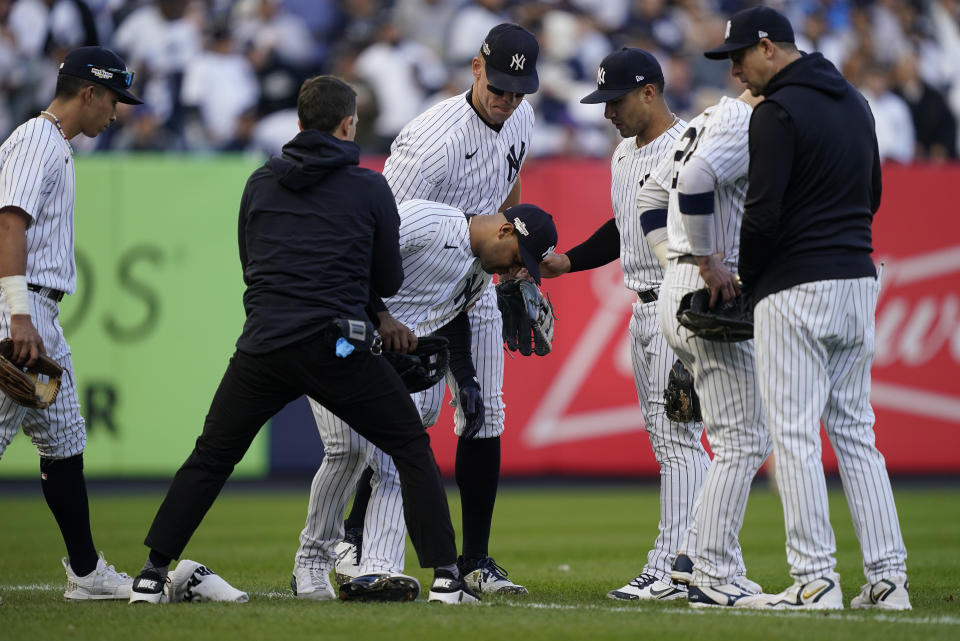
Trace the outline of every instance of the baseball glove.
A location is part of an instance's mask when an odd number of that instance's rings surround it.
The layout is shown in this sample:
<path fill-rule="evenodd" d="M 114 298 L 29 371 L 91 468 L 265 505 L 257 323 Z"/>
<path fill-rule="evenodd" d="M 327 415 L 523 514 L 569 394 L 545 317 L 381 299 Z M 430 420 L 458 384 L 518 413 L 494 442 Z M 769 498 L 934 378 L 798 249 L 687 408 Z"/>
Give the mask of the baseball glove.
<path fill-rule="evenodd" d="M 5 338 L 0 343 L 0 390 L 19 405 L 36 409 L 44 409 L 54 402 L 61 386 L 62 367 L 47 356 L 40 356 L 32 367 L 22 368 L 10 361 L 14 345 L 12 338 Z M 37 379 L 41 373 L 49 378 L 46 382 Z"/>
<path fill-rule="evenodd" d="M 704 288 L 686 293 L 681 299 L 676 315 L 678 322 L 696 336 L 708 340 L 720 342 L 735 342 L 753 339 L 753 323 L 752 314 L 744 303 L 741 294 L 728 302 L 720 302 L 713 308 L 709 308 L 710 294 L 709 289 Z"/>
<path fill-rule="evenodd" d="M 445 337 L 429 335 L 418 339 L 418 347 L 410 354 L 405 353 L 384 351 L 383 355 L 397 372 L 409 392 L 414 393 L 428 389 L 444 378 L 449 364 L 449 342 Z"/>
<path fill-rule="evenodd" d="M 503 318 L 503 338 L 510 351 L 519 351 L 524 357 L 534 353 L 540 357 L 550 353 L 554 334 L 555 317 L 552 304 L 540 291 L 534 283 L 525 279 L 513 278 L 497 284 L 496 289 L 499 308 Z"/>
<path fill-rule="evenodd" d="M 668 386 L 663 392 L 667 417 L 672 421 L 680 423 L 685 423 L 693 421 L 702 421 L 699 400 L 694 389 L 692 376 L 678 358 L 673 365 L 668 378 Z"/>

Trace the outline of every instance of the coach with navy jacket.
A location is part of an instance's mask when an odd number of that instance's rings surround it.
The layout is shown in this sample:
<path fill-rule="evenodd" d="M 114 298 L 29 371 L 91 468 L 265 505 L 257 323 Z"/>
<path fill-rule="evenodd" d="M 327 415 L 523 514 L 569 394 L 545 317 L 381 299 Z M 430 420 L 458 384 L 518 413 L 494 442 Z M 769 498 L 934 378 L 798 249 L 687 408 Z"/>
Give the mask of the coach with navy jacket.
<path fill-rule="evenodd" d="M 779 594 L 757 597 L 755 607 L 766 609 L 840 609 L 844 608 L 836 567 L 836 543 L 829 519 L 826 487 L 821 458 L 821 421 L 836 453 L 849 506 L 861 547 L 866 584 L 849 605 L 854 608 L 910 610 L 904 544 L 884 459 L 874 444 L 870 370 L 874 354 L 875 309 L 881 284 L 872 260 L 872 219 L 880 204 L 881 172 L 873 117 L 866 101 L 821 54 L 798 52 L 789 20 L 771 8 L 757 7 L 736 13 L 728 24 L 726 42 L 706 55 L 716 58 L 731 57 L 732 74 L 765 100 L 754 109 L 750 126 L 750 173 L 741 236 L 739 270 L 745 292 L 754 307 L 755 340 L 760 391 L 777 459 L 777 478 L 785 515 L 787 558 L 794 584 Z"/>
<path fill-rule="evenodd" d="M 329 75 L 305 80 L 297 102 L 301 132 L 284 147 L 282 154 L 251 174 L 241 199 L 238 240 L 244 280 L 246 321 L 193 451 L 176 474 L 145 541 L 151 552 L 132 589 L 130 601 L 159 602 L 171 559 L 179 557 L 233 470 L 266 420 L 303 393 L 317 400 L 394 459 L 401 483 L 408 530 L 422 566 L 455 569 L 456 547 L 445 494 L 429 442 L 418 413 L 398 375 L 379 354 L 365 308 L 372 295 L 390 296 L 400 289 L 403 279 L 398 240 L 399 218 L 391 190 L 381 174 L 358 167 L 360 149 L 352 142 L 356 129 L 356 94 L 346 83 Z"/>

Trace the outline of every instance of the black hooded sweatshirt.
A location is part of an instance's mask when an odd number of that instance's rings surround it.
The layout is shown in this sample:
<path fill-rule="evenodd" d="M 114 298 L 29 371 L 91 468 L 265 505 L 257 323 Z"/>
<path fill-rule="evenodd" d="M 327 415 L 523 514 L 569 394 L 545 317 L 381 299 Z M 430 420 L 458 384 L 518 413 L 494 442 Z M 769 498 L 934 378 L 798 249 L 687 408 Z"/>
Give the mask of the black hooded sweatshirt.
<path fill-rule="evenodd" d="M 398 291 L 403 279 L 399 248 L 399 217 L 391 189 L 382 174 L 358 167 L 360 149 L 353 143 L 316 130 L 304 130 L 283 147 L 283 151 L 254 172 L 248 180 L 240 204 L 238 237 L 240 257 L 246 289 L 244 296 L 246 321 L 237 345 L 239 351 L 260 355 L 316 336 L 333 317 L 367 319 L 365 308 L 373 293 L 388 297 Z"/>
<path fill-rule="evenodd" d="M 739 271 L 748 300 L 753 304 L 770 294 L 805 282 L 877 276 L 872 259 L 872 219 L 880 204 L 881 172 L 873 116 L 863 96 L 819 53 L 812 53 L 792 62 L 772 78 L 764 92 L 765 98 L 752 112 L 749 135 L 750 164 L 748 189 L 741 231 Z"/>

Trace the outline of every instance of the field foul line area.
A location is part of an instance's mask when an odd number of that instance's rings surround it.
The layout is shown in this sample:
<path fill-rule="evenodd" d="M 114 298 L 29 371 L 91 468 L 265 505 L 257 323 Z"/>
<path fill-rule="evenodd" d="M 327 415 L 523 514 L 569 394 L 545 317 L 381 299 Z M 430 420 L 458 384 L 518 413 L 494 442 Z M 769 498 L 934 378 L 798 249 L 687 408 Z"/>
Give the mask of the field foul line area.
<path fill-rule="evenodd" d="M 793 611 L 766 612 L 746 609 L 729 609 L 723 611 L 723 616 L 732 616 L 789 618 L 800 618 L 813 617 L 840 621 L 861 622 L 880 622 L 913 625 L 929 625 L 960 626 L 960 617 L 944 616 L 933 617 L 913 616 L 909 614 L 867 614 L 846 610 L 842 612 L 811 611 L 807 612 Z M 500 600 L 494 603 L 461 606 L 465 607 L 508 607 L 521 609 L 606 612 L 651 615 L 651 609 L 626 606 L 628 605 L 558 604 L 531 602 L 508 602 Z M 63 586 L 47 584 L 33 584 L 29 585 L 0 585 L 0 594 L 7 592 L 58 592 L 63 590 Z M 704 616 L 718 613 L 721 608 L 689 609 L 680 609 L 670 608 L 669 616 Z M 249 592 L 250 597 L 271 600 L 286 600 L 295 598 L 290 592 L 255 592 Z"/>

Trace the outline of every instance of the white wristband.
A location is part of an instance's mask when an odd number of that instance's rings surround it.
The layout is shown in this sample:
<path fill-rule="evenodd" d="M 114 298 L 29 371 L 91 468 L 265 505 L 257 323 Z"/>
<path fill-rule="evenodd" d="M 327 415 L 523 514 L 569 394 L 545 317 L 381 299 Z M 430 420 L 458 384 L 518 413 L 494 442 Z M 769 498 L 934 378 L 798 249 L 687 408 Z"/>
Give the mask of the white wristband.
<path fill-rule="evenodd" d="M 26 277 L 25 275 L 12 275 L 14 276 L 0 277 L 0 283 L 11 315 L 30 315 L 30 305 L 29 301 Z"/>

